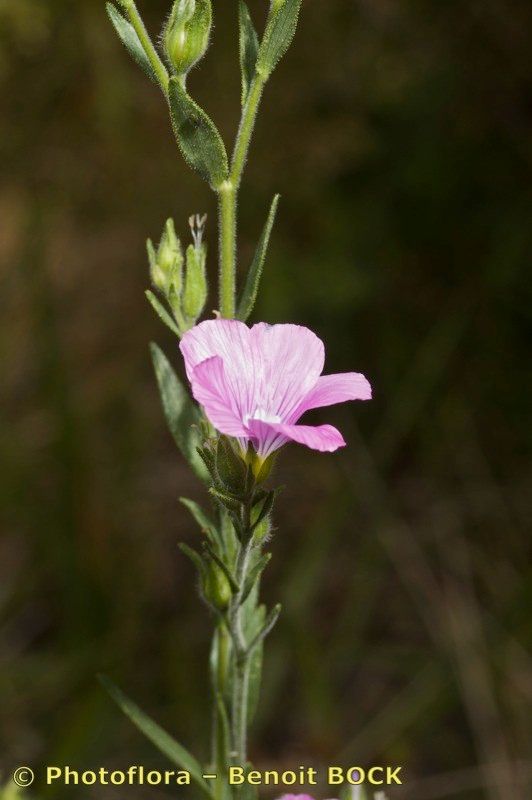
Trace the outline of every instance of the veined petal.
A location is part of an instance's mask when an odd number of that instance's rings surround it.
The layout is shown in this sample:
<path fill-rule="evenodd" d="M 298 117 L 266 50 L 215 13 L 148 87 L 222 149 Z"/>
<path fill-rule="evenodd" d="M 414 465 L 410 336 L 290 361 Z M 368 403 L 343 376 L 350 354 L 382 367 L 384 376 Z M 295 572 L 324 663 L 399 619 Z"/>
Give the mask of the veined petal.
<path fill-rule="evenodd" d="M 292 441 L 322 452 L 333 452 L 346 444 L 341 434 L 337 429 L 330 425 L 312 426 L 265 422 L 261 420 L 250 420 L 247 425 L 248 435 L 252 440 L 259 454 L 265 457 L 269 455 L 288 441 Z"/>
<path fill-rule="evenodd" d="M 283 421 L 289 421 L 291 416 L 317 381 L 323 369 L 324 363 L 324 346 L 321 340 L 306 327 L 290 324 L 267 325 L 263 322 L 251 327 L 251 338 L 254 348 L 262 357 L 262 371 L 257 396 L 260 408 L 270 413 L 278 415 Z"/>
<path fill-rule="evenodd" d="M 365 376 L 359 373 L 340 373 L 331 375 L 321 376 L 300 405 L 295 416 L 296 421 L 307 410 L 323 407 L 354 400 L 370 400 L 372 396 L 371 386 Z"/>
<path fill-rule="evenodd" d="M 200 363 L 191 372 L 191 384 L 193 396 L 200 405 L 204 407 L 207 417 L 217 430 L 226 435 L 236 437 L 246 437 L 247 433 L 238 414 L 237 405 L 227 381 L 224 368 L 224 363 L 219 356 L 213 356 Z"/>
<path fill-rule="evenodd" d="M 233 401 L 232 407 L 241 420 L 254 412 L 257 406 L 263 372 L 261 354 L 251 341 L 250 329 L 241 321 L 219 319 L 204 321 L 184 334 L 180 344 L 188 377 L 191 382 L 193 373 L 198 364 L 214 356 L 222 358 L 226 386 Z"/>

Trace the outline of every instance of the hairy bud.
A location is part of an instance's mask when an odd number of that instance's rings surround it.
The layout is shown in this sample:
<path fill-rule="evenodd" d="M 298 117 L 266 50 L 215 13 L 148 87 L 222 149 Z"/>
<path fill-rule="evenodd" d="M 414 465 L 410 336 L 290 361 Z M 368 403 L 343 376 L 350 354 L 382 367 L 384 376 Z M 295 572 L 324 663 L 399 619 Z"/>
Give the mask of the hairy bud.
<path fill-rule="evenodd" d="M 189 321 L 195 323 L 203 311 L 206 302 L 208 290 L 206 271 L 206 263 L 207 249 L 202 239 L 206 216 L 195 215 L 189 219 L 194 243 L 188 246 L 186 253 L 186 274 L 183 295 L 183 311 Z"/>
<path fill-rule="evenodd" d="M 152 283 L 166 298 L 172 293 L 179 296 L 181 290 L 183 262 L 183 256 L 180 242 L 176 235 L 173 220 L 168 218 L 158 247 L 156 251 L 152 242 L 148 239 L 147 248 Z"/>
<path fill-rule="evenodd" d="M 162 40 L 165 54 L 169 64 L 178 75 L 186 75 L 189 71 L 203 56 L 207 50 L 212 23 L 212 15 L 211 0 L 175 0 L 170 15 L 162 33 Z"/>

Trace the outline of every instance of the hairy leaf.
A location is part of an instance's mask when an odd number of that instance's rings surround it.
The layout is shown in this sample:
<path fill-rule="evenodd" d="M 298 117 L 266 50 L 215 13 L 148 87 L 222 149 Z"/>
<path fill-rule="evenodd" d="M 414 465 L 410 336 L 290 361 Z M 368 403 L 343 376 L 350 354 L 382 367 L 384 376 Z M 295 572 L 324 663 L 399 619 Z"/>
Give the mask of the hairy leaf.
<path fill-rule="evenodd" d="M 257 62 L 257 70 L 266 77 L 270 75 L 288 49 L 295 34 L 302 0 L 285 0 L 278 11 L 272 12 L 259 50 Z"/>
<path fill-rule="evenodd" d="M 239 48 L 242 86 L 242 105 L 245 104 L 251 82 L 254 77 L 259 45 L 258 37 L 252 22 L 249 10 L 244 0 L 239 0 Z"/>
<path fill-rule="evenodd" d="M 237 315 L 238 320 L 246 321 L 249 317 L 255 304 L 262 274 L 270 238 L 277 210 L 280 195 L 275 195 L 271 204 L 267 220 L 263 230 L 251 265 L 247 275 L 246 280 L 238 306 Z"/>
<path fill-rule="evenodd" d="M 172 368 L 167 358 L 157 345 L 152 342 L 151 352 L 165 416 L 170 430 L 177 445 L 195 472 L 203 481 L 208 482 L 209 478 L 207 470 L 197 451 L 201 443 L 199 425 L 201 420 L 199 412 Z"/>
<path fill-rule="evenodd" d="M 111 22 L 112 23 L 119 38 L 137 64 L 139 65 L 151 80 L 158 84 L 158 81 L 153 69 L 135 30 L 129 22 L 115 7 L 112 3 L 108 2 L 106 5 L 107 12 Z"/>
<path fill-rule="evenodd" d="M 184 747 L 173 738 L 148 716 L 105 676 L 99 676 L 100 681 L 111 697 L 124 713 L 151 742 L 173 763 L 190 773 L 191 777 L 202 791 L 209 798 L 213 797 L 210 787 L 203 778 L 203 773 L 200 763 Z"/>
<path fill-rule="evenodd" d="M 149 302 L 161 320 L 176 336 L 180 337 L 180 331 L 172 317 L 159 300 L 154 293 L 149 290 L 146 290 L 145 295 Z"/>
<path fill-rule="evenodd" d="M 192 99 L 174 76 L 170 80 L 168 90 L 171 115 L 174 131 L 178 144 L 187 163 L 194 169 L 210 184 L 213 189 L 217 189 L 228 177 L 228 160 L 224 144 L 216 127 L 210 118 Z"/>

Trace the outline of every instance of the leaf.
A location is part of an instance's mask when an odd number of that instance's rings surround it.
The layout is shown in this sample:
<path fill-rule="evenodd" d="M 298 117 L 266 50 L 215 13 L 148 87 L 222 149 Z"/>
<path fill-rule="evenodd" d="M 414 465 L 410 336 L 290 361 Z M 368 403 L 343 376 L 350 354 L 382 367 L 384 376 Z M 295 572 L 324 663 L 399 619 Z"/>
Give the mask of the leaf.
<path fill-rule="evenodd" d="M 149 302 L 161 320 L 176 336 L 180 337 L 181 334 L 176 324 L 170 314 L 154 294 L 151 290 L 146 290 L 145 295 Z"/>
<path fill-rule="evenodd" d="M 259 700 L 262 674 L 263 650 L 263 641 L 260 641 L 254 648 L 250 656 L 249 668 L 248 699 L 248 724 L 250 724 L 256 712 Z M 258 633 L 264 624 L 266 607 L 262 605 L 255 609 L 251 622 L 248 629 L 248 640 Z"/>
<path fill-rule="evenodd" d="M 206 575 L 206 568 L 204 563 L 200 555 L 197 551 L 190 547 L 185 543 L 179 543 L 178 546 L 181 551 L 188 557 L 197 569 L 199 574 L 200 578 L 204 578 Z"/>
<path fill-rule="evenodd" d="M 251 82 L 254 77 L 259 45 L 258 37 L 252 22 L 249 10 L 244 0 L 239 0 L 239 48 L 242 88 L 242 107 L 245 104 Z"/>
<path fill-rule="evenodd" d="M 271 553 L 266 553 L 259 558 L 249 572 L 245 582 L 242 594 L 242 603 L 246 600 L 266 567 L 271 559 Z"/>
<path fill-rule="evenodd" d="M 106 5 L 107 12 L 111 22 L 119 38 L 137 64 L 141 67 L 148 77 L 158 85 L 158 80 L 136 32 L 133 27 L 119 11 L 115 7 L 112 3 L 108 2 Z"/>
<path fill-rule="evenodd" d="M 251 313 L 255 304 L 268 246 L 272 229 L 274 223 L 280 195 L 278 194 L 273 197 L 266 223 L 263 230 L 251 265 L 248 273 L 243 291 L 238 305 L 237 318 L 243 321 L 247 320 Z"/>
<path fill-rule="evenodd" d="M 99 680 L 105 689 L 124 713 L 153 744 L 176 765 L 189 772 L 192 778 L 207 797 L 212 798 L 213 796 L 210 788 L 203 778 L 203 771 L 198 761 L 180 744 L 149 717 L 116 686 L 106 676 L 100 675 Z"/>
<path fill-rule="evenodd" d="M 220 538 L 219 533 L 215 525 L 199 504 L 187 498 L 180 497 L 179 500 L 190 512 L 202 531 L 211 539 L 218 541 Z"/>
<path fill-rule="evenodd" d="M 289 47 L 295 34 L 302 0 L 284 0 L 283 4 L 279 10 L 271 14 L 270 19 L 267 25 L 263 40 L 260 46 L 256 65 L 257 71 L 267 78 L 273 71 Z"/>
<path fill-rule="evenodd" d="M 201 443 L 201 438 L 199 430 L 201 419 L 199 412 L 173 370 L 165 355 L 156 344 L 152 343 L 150 347 L 164 412 L 170 431 L 177 445 L 195 472 L 202 481 L 209 482 L 209 476 L 206 468 L 197 451 Z"/>
<path fill-rule="evenodd" d="M 187 163 L 194 169 L 210 184 L 213 189 L 217 189 L 228 178 L 228 160 L 224 144 L 216 127 L 210 118 L 195 102 L 183 88 L 175 76 L 170 79 L 168 93 L 171 115 L 174 131 L 178 144 Z"/>

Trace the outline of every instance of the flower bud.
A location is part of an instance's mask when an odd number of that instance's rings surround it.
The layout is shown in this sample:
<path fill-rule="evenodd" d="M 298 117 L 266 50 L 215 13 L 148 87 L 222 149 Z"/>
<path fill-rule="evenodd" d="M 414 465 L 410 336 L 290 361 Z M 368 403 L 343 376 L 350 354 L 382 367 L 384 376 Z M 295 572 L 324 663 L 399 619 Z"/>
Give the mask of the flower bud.
<path fill-rule="evenodd" d="M 228 579 L 222 570 L 213 560 L 209 560 L 205 570 L 202 585 L 203 594 L 209 604 L 220 611 L 226 610 L 232 598 L 232 591 Z"/>
<path fill-rule="evenodd" d="M 207 249 L 202 239 L 206 217 L 201 217 L 197 215 L 189 220 L 192 232 L 194 243 L 188 246 L 186 253 L 186 275 L 183 293 L 183 311 L 187 318 L 194 324 L 199 317 L 205 306 L 208 290 L 206 271 L 206 261 Z"/>
<path fill-rule="evenodd" d="M 208 46 L 212 20 L 211 0 L 175 0 L 170 15 L 162 33 L 162 39 L 166 57 L 170 65 L 178 75 L 185 75 L 204 55 Z"/>
<path fill-rule="evenodd" d="M 150 274 L 153 285 L 162 292 L 165 297 L 169 296 L 172 291 L 178 298 L 181 291 L 182 277 L 183 257 L 180 242 L 176 235 L 173 220 L 168 218 L 158 247 L 156 252 L 150 239 L 147 243 L 147 249 L 150 268 Z"/>

